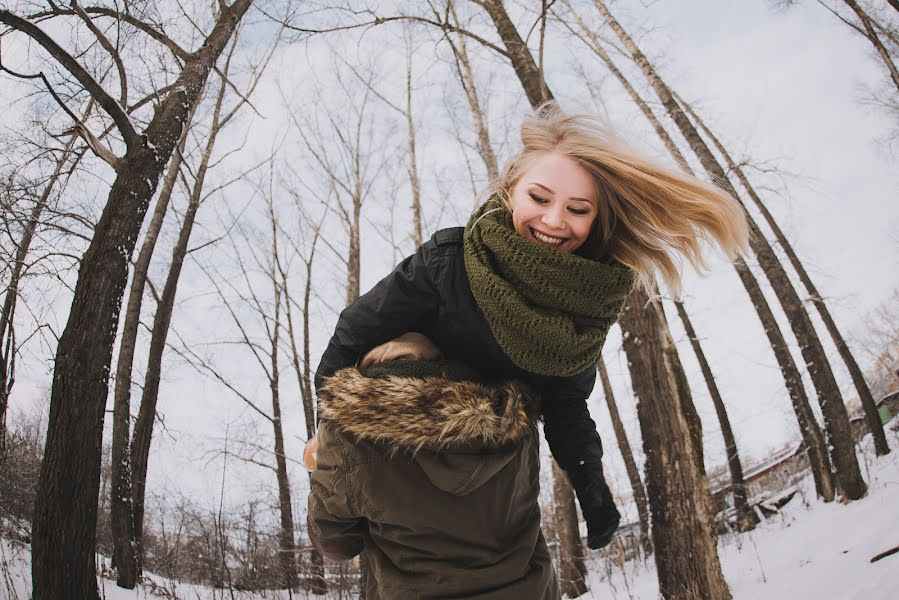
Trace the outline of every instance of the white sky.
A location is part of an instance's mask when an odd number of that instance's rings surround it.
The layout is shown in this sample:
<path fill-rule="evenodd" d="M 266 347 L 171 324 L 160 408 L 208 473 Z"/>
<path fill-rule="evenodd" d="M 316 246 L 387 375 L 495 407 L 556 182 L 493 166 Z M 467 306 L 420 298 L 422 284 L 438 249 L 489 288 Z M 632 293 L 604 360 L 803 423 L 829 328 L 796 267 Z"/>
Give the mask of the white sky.
<path fill-rule="evenodd" d="M 630 30 L 651 25 L 654 29 L 639 41 L 671 85 L 698 108 L 735 157 L 789 172 L 787 177 L 756 176 L 765 200 L 801 257 L 864 366 L 871 363 L 854 337 L 862 334 L 862 318 L 899 284 L 899 171 L 887 145 L 876 141 L 897 125 L 862 101 L 867 88 L 878 87 L 882 70 L 863 40 L 811 1 L 786 12 L 774 12 L 765 2 L 668 2 L 611 7 Z M 688 273 L 684 297 L 727 404 L 741 453 L 755 459 L 799 437 L 779 371 L 748 299 L 729 265 L 717 259 L 705 279 Z M 166 355 L 159 407 L 170 435 L 158 428 L 150 464 L 150 491 L 158 493 L 185 493 L 208 505 L 217 504 L 223 463 L 214 453 L 239 432 L 264 444 L 272 436 L 268 424 L 254 421 L 245 406 L 219 385 L 196 373 L 171 352 Z M 420 156 L 429 233 L 439 226 L 462 225 L 474 199 L 453 133 L 446 99 L 457 107 L 455 121 L 468 132 L 467 114 L 456 85 L 438 58 L 448 53 L 425 42 L 416 57 L 417 113 L 422 145 Z M 246 148 L 228 163 L 233 170 L 251 164 L 279 142 L 289 127 L 279 88 L 284 89 L 297 116 L 352 101 L 331 89 L 325 96 L 310 98 L 314 70 L 327 87 L 332 52 L 322 39 L 280 50 L 253 100 L 261 117 L 244 117 L 222 141 L 220 153 L 246 140 Z M 186 265 L 172 326 L 201 353 L 208 353 L 240 389 L 265 404 L 269 384 L 247 356 L 212 342 L 230 337 L 228 317 L 196 265 Z M 547 80 L 563 106 L 592 106 L 583 86 L 571 72 L 577 60 L 599 81 L 609 119 L 640 149 L 665 156 L 636 110 L 625 101 L 617 83 L 571 40 L 551 35 L 547 41 Z M 504 158 L 516 139 L 515 127 L 527 108 L 510 68 L 480 52 L 478 62 L 495 142 Z M 385 91 L 404 73 L 399 27 L 389 31 L 370 31 L 358 46 L 353 38 L 328 38 L 349 62 L 373 57 L 386 72 L 381 75 Z M 340 265 L 333 255 L 322 249 L 316 283 L 322 302 L 313 310 L 315 364 L 335 323 L 343 292 Z M 690 347 L 669 304 L 668 313 L 704 424 L 708 467 L 723 464 L 723 444 Z M 402 239 L 408 227 L 402 219 L 408 199 L 401 155 L 387 163 L 397 184 L 382 181 L 363 216 L 384 227 L 388 198 L 397 198 L 396 236 Z M 13 409 L 24 409 L 48 394 L 50 357 L 35 350 L 21 367 L 13 398 Z M 225 494 L 230 504 L 275 491 L 274 476 L 268 470 L 228 462 Z M 613 329 L 604 352 L 631 440 L 640 439 L 617 327 Z M 249 203 L 259 219 L 263 209 L 248 186 L 238 186 L 200 216 L 207 229 L 195 232 L 192 247 L 216 236 L 228 214 Z M 393 256 L 369 225 L 363 230 L 364 290 L 392 268 Z M 285 368 L 283 396 L 289 455 L 298 460 L 305 431 L 291 372 Z M 598 385 L 590 404 L 607 448 L 608 472 L 623 492 L 628 484 Z M 390 110 L 381 108 L 373 152 L 383 152 L 403 142 L 404 125 Z M 295 136 L 287 135 L 285 157 L 306 179 L 315 179 Z M 292 468 L 295 503 L 304 507 L 304 473 Z M 156 268 L 160 282 L 174 234 L 170 227 Z M 833 362 L 847 400 L 853 395 L 845 369 Z M 207 265 L 227 251 L 219 245 L 197 258 Z M 326 230 L 334 245 L 344 246 L 336 223 L 328 223 Z M 69 298 L 60 294 L 60 328 Z M 830 354 L 837 359 L 831 342 L 824 340 Z"/>

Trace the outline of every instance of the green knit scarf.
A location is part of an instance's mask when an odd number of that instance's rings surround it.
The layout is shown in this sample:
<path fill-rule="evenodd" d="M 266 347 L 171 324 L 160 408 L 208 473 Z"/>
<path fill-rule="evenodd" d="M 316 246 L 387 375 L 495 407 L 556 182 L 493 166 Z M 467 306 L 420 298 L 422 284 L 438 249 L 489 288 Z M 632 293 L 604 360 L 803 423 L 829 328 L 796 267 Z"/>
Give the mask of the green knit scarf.
<path fill-rule="evenodd" d="M 514 364 L 527 371 L 541 375 L 568 376 L 578 373 L 594 362 L 600 353 L 609 329 L 616 321 L 635 280 L 634 272 L 616 261 L 603 262 L 557 251 L 529 240 L 515 232 L 510 214 L 494 195 L 473 214 L 466 227 L 464 241 L 464 259 L 471 290 L 501 348 Z"/>

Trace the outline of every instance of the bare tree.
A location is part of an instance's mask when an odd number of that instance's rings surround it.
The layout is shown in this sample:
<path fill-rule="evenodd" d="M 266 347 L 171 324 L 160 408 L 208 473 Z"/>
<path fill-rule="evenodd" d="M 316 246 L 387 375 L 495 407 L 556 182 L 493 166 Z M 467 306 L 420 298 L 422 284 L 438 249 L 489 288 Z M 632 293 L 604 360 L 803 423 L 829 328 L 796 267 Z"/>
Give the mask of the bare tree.
<path fill-rule="evenodd" d="M 295 254 L 301 256 L 305 272 L 305 280 L 301 304 L 291 294 L 289 284 L 289 260 L 283 260 L 279 254 L 275 253 L 275 263 L 283 293 L 283 298 L 291 360 L 301 395 L 307 439 L 312 439 L 316 432 L 315 403 L 312 380 L 310 346 L 310 301 L 312 289 L 312 274 L 317 245 L 321 235 L 322 222 L 313 222 L 308 217 L 298 196 L 295 191 L 291 193 L 294 204 L 301 216 L 301 230 L 312 229 L 312 238 L 307 251 L 305 244 L 299 243 L 279 223 L 277 233 L 283 236 Z M 315 595 L 327 594 L 328 586 L 324 574 L 324 563 L 322 554 L 313 546 L 309 551 L 310 563 L 309 575 L 304 583 Z M 298 309 L 302 317 L 302 354 L 297 348 L 297 334 L 293 317 L 294 308 Z"/>
<path fill-rule="evenodd" d="M 809 294 L 809 298 L 816 308 L 849 371 L 863 407 L 868 424 L 873 436 L 876 455 L 884 455 L 890 452 L 873 397 L 862 372 L 831 315 L 823 299 L 793 248 L 746 175 L 742 167 L 735 162 L 724 146 L 695 112 L 691 106 L 678 97 L 678 101 L 692 119 L 712 142 L 727 164 L 729 171 L 735 175 L 748 195 L 765 219 Z"/>
<path fill-rule="evenodd" d="M 816 422 L 799 373 L 780 328 L 757 280 L 741 257 L 734 264 L 738 276 L 741 280 L 759 317 L 783 376 L 799 425 L 801 435 L 809 450 L 809 456 L 818 495 L 826 501 L 831 501 L 834 497 L 833 477 L 824 437 Z M 566 0 L 565 4 L 578 26 L 579 34 L 568 22 L 561 21 L 574 36 L 582 41 L 597 55 L 616 78 L 650 123 L 664 145 L 675 160 L 687 173 L 694 174 L 693 170 L 665 128 L 652 109 L 617 66 L 603 47 L 604 43 Z M 736 477 L 732 468 L 732 478 Z M 728 427 L 722 425 L 722 431 Z"/>
<path fill-rule="evenodd" d="M 801 301 L 773 250 L 750 215 L 747 215 L 751 231 L 750 244 L 784 310 L 799 344 L 823 411 L 832 462 L 839 486 L 848 500 L 858 499 L 865 495 L 867 488 L 859 469 L 845 405 L 823 348 Z M 648 60 L 601 0 L 593 0 L 593 4 L 616 34 L 655 91 L 669 115 L 675 123 L 713 181 L 736 199 L 740 198 L 723 169 L 675 99 L 671 90 L 664 82 Z"/>
<path fill-rule="evenodd" d="M 64 597 L 97 598 L 94 545 L 100 462 L 100 444 L 111 354 L 130 257 L 150 200 L 182 130 L 183 125 L 217 59 L 253 0 L 237 0 L 230 6 L 220 2 L 217 21 L 197 51 L 189 52 L 173 89 L 161 100 L 149 124 L 140 132 L 124 109 L 128 98 L 116 100 L 90 75 L 72 54 L 61 47 L 34 22 L 0 9 L 0 21 L 34 40 L 96 100 L 113 121 L 126 149 L 122 157 L 116 155 L 84 127 L 82 134 L 93 150 L 113 167 L 116 174 L 109 197 L 90 244 L 82 259 L 70 315 L 58 344 L 52 389 L 48 434 L 35 509 L 33 532 L 33 579 L 35 600 Z M 88 28 L 119 65 L 123 91 L 126 77 L 119 54 L 99 29 L 87 22 Z"/>
<path fill-rule="evenodd" d="M 742 532 L 753 529 L 759 520 L 749 505 L 744 479 L 742 464 L 726 407 L 723 400 L 707 358 L 682 301 L 677 299 L 674 304 L 694 351 L 710 393 L 716 412 L 724 441 L 726 454 L 731 477 L 731 489 L 737 514 L 737 529 Z"/>
<path fill-rule="evenodd" d="M 140 571 L 140 563 L 146 478 L 160 384 L 162 360 L 176 299 L 178 285 L 197 213 L 203 201 L 221 190 L 223 186 L 218 186 L 211 191 L 204 189 L 216 143 L 221 133 L 247 103 L 263 72 L 277 41 L 275 36 L 266 57 L 255 67 L 246 92 L 240 92 L 233 106 L 225 111 L 226 92 L 234 85 L 230 80 L 231 66 L 238 37 L 236 32 L 220 72 L 219 81 L 212 112 L 210 129 L 197 166 L 193 172 L 193 182 L 189 186 L 189 200 L 172 256 L 168 274 L 158 303 L 152 327 L 147 366 L 139 410 L 130 447 L 130 477 L 123 473 L 118 479 L 123 487 L 116 499 L 132 497 L 133 541 L 125 546 L 127 530 L 123 529 L 124 520 L 120 520 L 117 538 L 122 547 L 133 547 L 133 552 L 118 551 L 132 563 L 125 569 L 129 575 Z M 121 587 L 133 588 L 135 579 L 123 579 L 122 564 L 119 575 Z M 116 467 L 124 470 L 129 467 L 129 461 L 116 461 Z M 121 410 L 129 410 L 123 398 Z M 134 489 L 127 489 L 129 478 Z M 242 176 L 232 177 L 231 182 L 239 180 Z M 121 384 L 130 386 L 130 372 L 128 381 Z M 126 505 L 119 510 L 127 511 Z"/>
<path fill-rule="evenodd" d="M 560 547 L 560 565 L 559 574 L 561 593 L 570 598 L 575 598 L 587 593 L 586 577 L 587 571 L 585 561 L 585 552 L 580 534 L 574 492 L 565 473 L 554 459 L 552 463 L 554 508 L 554 525 L 559 537 Z"/>
<path fill-rule="evenodd" d="M 625 468 L 631 485 L 634 501 L 637 508 L 640 527 L 640 542 L 647 557 L 652 553 L 652 543 L 650 535 L 650 528 L 649 509 L 644 485 L 639 473 L 618 409 L 617 404 L 603 357 L 601 355 L 597 360 L 597 367 L 610 415 L 618 446 L 625 464 Z"/>
<path fill-rule="evenodd" d="M 455 42 L 451 36 L 447 37 L 453 52 L 457 74 L 466 96 L 470 109 L 477 138 L 477 150 L 485 165 L 488 176 L 491 180 L 496 179 L 499 175 L 498 163 L 492 145 L 484 109 L 479 97 L 475 78 L 465 36 L 457 33 Z M 447 5 L 454 21 L 458 24 L 459 19 L 455 9 L 455 0 L 448 0 Z"/>
<path fill-rule="evenodd" d="M 716 598 L 729 599 L 731 595 L 722 573 L 716 547 L 717 538 L 712 521 L 712 509 L 707 479 L 702 464 L 701 432 L 697 436 L 690 393 L 659 302 L 638 288 L 629 297 L 619 322 L 623 332 L 624 348 L 630 364 L 646 459 L 646 484 L 651 512 L 653 541 L 661 596 L 668 598 Z"/>

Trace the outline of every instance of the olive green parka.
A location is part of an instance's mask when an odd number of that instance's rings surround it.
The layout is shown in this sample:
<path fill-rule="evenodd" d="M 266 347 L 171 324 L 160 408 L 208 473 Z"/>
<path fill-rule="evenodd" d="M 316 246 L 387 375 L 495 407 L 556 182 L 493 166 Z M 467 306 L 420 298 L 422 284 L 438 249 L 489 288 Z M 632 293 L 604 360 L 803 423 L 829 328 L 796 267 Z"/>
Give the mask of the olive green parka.
<path fill-rule="evenodd" d="M 446 362 L 437 376 L 414 377 L 416 361 L 394 361 L 382 364 L 380 376 L 368 377 L 353 367 L 336 372 L 319 390 L 321 418 L 318 436 L 317 467 L 313 473 L 308 508 L 309 535 L 314 545 L 327 557 L 344 561 L 364 550 L 371 569 L 366 598 L 387 600 L 469 598 L 487 600 L 555 600 L 561 598 L 556 575 L 540 528 L 538 439 L 536 429 L 540 401 L 531 389 L 514 381 L 486 384 L 459 377 Z M 406 376 L 387 374 L 407 371 Z"/>

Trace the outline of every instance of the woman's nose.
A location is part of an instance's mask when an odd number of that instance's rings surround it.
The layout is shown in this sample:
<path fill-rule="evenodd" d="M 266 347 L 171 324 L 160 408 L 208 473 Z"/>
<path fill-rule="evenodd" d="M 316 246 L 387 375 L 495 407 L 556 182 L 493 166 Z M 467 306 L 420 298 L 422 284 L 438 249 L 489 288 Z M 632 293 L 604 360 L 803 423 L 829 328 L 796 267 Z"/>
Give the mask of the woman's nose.
<path fill-rule="evenodd" d="M 557 228 L 558 229 L 563 227 L 564 223 L 564 216 L 562 207 L 558 206 L 549 206 L 542 215 L 542 222 L 549 227 Z"/>

